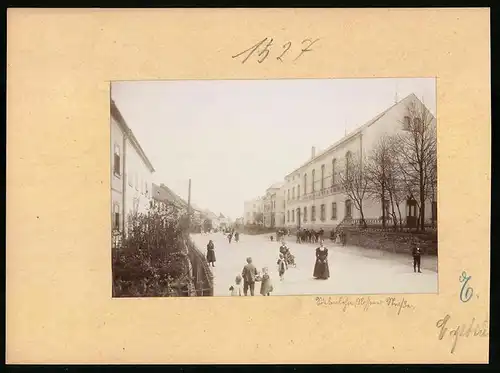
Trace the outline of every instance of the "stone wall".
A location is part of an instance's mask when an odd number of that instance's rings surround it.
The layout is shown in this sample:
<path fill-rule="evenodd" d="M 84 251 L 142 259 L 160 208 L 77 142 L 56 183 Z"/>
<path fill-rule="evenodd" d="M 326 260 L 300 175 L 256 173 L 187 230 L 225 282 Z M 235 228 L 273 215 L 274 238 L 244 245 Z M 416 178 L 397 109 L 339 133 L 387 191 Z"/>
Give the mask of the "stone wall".
<path fill-rule="evenodd" d="M 391 232 L 376 230 L 366 230 L 350 228 L 346 228 L 347 245 L 352 245 L 370 249 L 380 250 L 397 253 L 405 253 L 410 254 L 413 247 L 411 240 L 416 240 L 417 245 L 422 249 L 424 255 L 437 255 L 437 232 L 416 233 L 398 232 Z"/>

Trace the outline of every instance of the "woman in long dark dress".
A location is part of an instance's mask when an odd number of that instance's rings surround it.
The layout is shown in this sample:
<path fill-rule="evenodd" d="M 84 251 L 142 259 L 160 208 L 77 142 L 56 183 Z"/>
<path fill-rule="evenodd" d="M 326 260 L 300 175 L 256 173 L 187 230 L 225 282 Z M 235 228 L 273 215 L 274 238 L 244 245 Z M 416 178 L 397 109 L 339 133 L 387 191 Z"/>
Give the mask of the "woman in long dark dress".
<path fill-rule="evenodd" d="M 328 279 L 330 276 L 328 262 L 328 249 L 321 244 L 316 250 L 316 261 L 314 269 L 313 276 L 317 279 Z"/>
<path fill-rule="evenodd" d="M 213 267 L 215 266 L 214 264 L 216 260 L 215 253 L 215 248 L 212 240 L 211 239 L 207 245 L 207 262 L 213 266 Z"/>

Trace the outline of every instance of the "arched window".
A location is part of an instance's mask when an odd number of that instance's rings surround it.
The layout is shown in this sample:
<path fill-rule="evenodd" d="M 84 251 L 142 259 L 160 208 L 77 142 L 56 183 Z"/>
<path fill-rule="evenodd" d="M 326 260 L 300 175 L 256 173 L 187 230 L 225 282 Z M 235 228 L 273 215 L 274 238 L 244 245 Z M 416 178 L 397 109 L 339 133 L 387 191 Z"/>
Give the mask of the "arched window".
<path fill-rule="evenodd" d="M 315 171 L 313 168 L 312 173 L 312 187 L 311 191 L 314 192 L 315 190 Z"/>
<path fill-rule="evenodd" d="M 305 172 L 304 177 L 304 194 L 307 194 L 307 175 Z"/>
<path fill-rule="evenodd" d="M 292 195 L 292 199 L 295 200 L 295 187 L 293 187 L 292 192 L 293 190 Z"/>
<path fill-rule="evenodd" d="M 324 163 L 321 167 L 321 190 L 325 189 L 324 188 L 324 172 L 325 166 Z"/>
<path fill-rule="evenodd" d="M 290 222 L 290 211 L 287 211 L 287 222 Z"/>
<path fill-rule="evenodd" d="M 350 151 L 349 150 L 346 154 L 346 172 L 346 178 L 349 178 L 349 176 L 351 165 L 352 159 L 352 155 Z"/>
<path fill-rule="evenodd" d="M 333 159 L 332 162 L 332 185 L 334 185 L 336 181 L 335 179 L 336 171 L 336 159 Z"/>
<path fill-rule="evenodd" d="M 303 218 L 306 223 L 307 220 L 307 207 L 304 207 L 304 214 Z"/>
<path fill-rule="evenodd" d="M 296 221 L 295 220 L 295 210 L 292 210 L 292 222 Z"/>
<path fill-rule="evenodd" d="M 298 185 L 297 188 L 297 199 L 301 198 L 300 197 L 300 185 Z"/>

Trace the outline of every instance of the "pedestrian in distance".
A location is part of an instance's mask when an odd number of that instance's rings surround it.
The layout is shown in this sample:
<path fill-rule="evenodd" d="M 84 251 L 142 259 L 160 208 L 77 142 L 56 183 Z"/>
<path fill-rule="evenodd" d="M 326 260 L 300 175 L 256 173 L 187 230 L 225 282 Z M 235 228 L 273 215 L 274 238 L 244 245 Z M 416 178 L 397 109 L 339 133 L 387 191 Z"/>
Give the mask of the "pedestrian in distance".
<path fill-rule="evenodd" d="M 241 288 L 242 277 L 239 275 L 237 275 L 235 279 L 235 282 L 229 289 L 231 293 L 231 296 L 242 296 L 242 286 Z"/>
<path fill-rule="evenodd" d="M 207 262 L 213 267 L 215 267 L 214 262 L 215 264 L 216 259 L 215 252 L 215 248 L 212 240 L 211 239 L 207 245 L 207 252 L 206 256 L 207 258 Z"/>
<path fill-rule="evenodd" d="M 337 230 L 336 235 L 335 243 L 340 245 L 342 242 L 341 243 L 342 237 L 342 231 L 338 231 Z"/>
<path fill-rule="evenodd" d="M 286 263 L 284 257 L 284 256 L 281 252 L 279 255 L 279 258 L 277 262 L 278 267 L 278 271 L 280 279 L 280 281 L 283 281 L 286 270 Z"/>
<path fill-rule="evenodd" d="M 230 233 L 228 234 L 228 238 L 229 244 L 230 244 L 232 240 L 232 233 Z"/>
<path fill-rule="evenodd" d="M 254 292 L 256 279 L 258 275 L 258 272 L 255 266 L 253 265 L 251 256 L 246 259 L 247 263 L 242 270 L 243 286 L 244 295 L 247 296 L 248 292 L 249 289 L 250 291 L 251 296 L 254 296 Z"/>
<path fill-rule="evenodd" d="M 273 287 L 271 279 L 267 267 L 264 267 L 262 270 L 260 293 L 260 294 L 264 296 L 270 296 L 270 294 L 273 290 Z"/>
<path fill-rule="evenodd" d="M 235 242 L 239 242 L 239 232 L 235 232 L 234 234 L 235 238 Z"/>
<path fill-rule="evenodd" d="M 412 252 L 413 260 L 413 264 L 414 272 L 417 272 L 417 267 L 418 269 L 418 273 L 421 273 L 421 250 L 415 243 Z"/>

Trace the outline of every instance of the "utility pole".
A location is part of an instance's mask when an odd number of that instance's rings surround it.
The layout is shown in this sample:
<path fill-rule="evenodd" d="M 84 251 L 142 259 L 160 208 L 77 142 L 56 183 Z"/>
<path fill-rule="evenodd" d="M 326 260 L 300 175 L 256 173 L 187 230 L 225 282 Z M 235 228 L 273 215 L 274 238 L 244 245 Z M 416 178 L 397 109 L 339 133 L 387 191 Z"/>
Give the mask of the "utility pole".
<path fill-rule="evenodd" d="M 188 212 L 188 226 L 190 229 L 191 223 L 191 179 L 189 179 L 188 190 L 188 209 L 187 214 Z"/>

